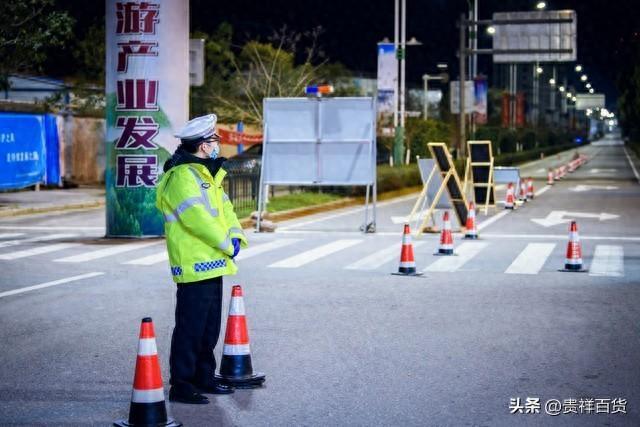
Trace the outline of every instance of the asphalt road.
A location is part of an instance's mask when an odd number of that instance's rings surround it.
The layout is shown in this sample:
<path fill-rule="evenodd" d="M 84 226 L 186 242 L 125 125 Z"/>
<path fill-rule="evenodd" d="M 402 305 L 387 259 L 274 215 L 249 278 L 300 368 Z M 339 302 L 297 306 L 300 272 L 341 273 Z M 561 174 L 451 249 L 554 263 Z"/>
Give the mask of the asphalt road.
<path fill-rule="evenodd" d="M 229 297 L 231 284 L 243 284 L 254 367 L 268 376 L 263 390 L 240 390 L 229 396 L 212 396 L 209 406 L 193 406 L 167 403 L 172 414 L 187 426 L 378 425 L 454 426 L 475 425 L 640 425 L 640 231 L 636 223 L 640 213 L 640 180 L 619 140 L 609 139 L 580 149 L 591 161 L 552 187 L 545 187 L 546 169 L 566 161 L 573 153 L 547 158 L 522 168 L 522 175 L 534 177 L 538 196 L 519 210 L 505 214 L 501 206 L 479 217 L 480 241 L 466 242 L 454 233 L 456 257 L 435 257 L 439 236 L 427 234 L 414 241 L 417 266 L 425 275 L 418 278 L 391 275 L 398 267 L 403 216 L 408 214 L 416 198 L 408 197 L 378 204 L 377 233 L 365 235 L 357 231 L 364 214 L 358 207 L 283 223 L 275 234 L 249 234 L 251 249 L 241 252 L 239 275 L 225 280 L 225 302 Z M 0 425 L 107 425 L 128 413 L 140 318 L 153 317 L 164 378 L 167 387 L 169 347 L 175 300 L 162 240 L 128 241 L 104 240 L 104 210 L 29 216 L 0 220 L 0 358 Z M 578 221 L 586 273 L 562 273 L 570 218 Z M 575 406 L 577 414 L 546 415 L 545 403 L 557 398 L 567 411 Z M 527 410 L 540 413 L 510 413 L 510 400 L 519 398 Z"/>

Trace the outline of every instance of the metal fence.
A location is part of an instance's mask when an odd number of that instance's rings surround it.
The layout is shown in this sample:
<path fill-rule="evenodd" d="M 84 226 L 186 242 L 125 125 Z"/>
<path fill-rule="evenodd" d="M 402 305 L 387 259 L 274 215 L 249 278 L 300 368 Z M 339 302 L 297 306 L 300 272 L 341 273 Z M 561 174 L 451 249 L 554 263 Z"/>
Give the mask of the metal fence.
<path fill-rule="evenodd" d="M 251 170 L 229 170 L 226 178 L 224 184 L 225 191 L 234 205 L 235 211 L 238 218 L 243 218 L 248 216 L 257 209 L 259 183 L 260 177 L 260 168 L 254 168 Z"/>

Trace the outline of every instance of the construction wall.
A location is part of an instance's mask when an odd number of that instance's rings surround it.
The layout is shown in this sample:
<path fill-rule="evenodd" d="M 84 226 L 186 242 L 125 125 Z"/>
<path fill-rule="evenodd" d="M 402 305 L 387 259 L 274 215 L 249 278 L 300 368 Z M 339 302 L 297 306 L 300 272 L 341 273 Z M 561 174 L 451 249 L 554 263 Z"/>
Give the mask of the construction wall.
<path fill-rule="evenodd" d="M 88 118 L 68 116 L 58 116 L 58 126 L 60 137 L 60 153 L 62 168 L 62 173 L 66 181 L 86 185 L 104 183 L 105 159 L 105 146 L 104 142 L 105 132 L 105 120 L 98 118 Z"/>

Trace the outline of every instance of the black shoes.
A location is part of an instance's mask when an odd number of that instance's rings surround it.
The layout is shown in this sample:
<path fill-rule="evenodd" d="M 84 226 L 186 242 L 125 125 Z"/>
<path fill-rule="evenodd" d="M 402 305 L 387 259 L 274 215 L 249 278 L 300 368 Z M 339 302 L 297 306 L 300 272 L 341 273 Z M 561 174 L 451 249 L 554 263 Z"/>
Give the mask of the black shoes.
<path fill-rule="evenodd" d="M 169 401 L 176 402 L 188 404 L 209 404 L 209 399 L 205 396 L 195 391 L 187 392 L 176 392 L 174 388 L 171 388 L 169 394 Z"/>
<path fill-rule="evenodd" d="M 206 386 L 198 386 L 198 388 L 201 392 L 211 394 L 230 394 L 235 392 L 234 388 L 219 382 L 216 382 Z"/>

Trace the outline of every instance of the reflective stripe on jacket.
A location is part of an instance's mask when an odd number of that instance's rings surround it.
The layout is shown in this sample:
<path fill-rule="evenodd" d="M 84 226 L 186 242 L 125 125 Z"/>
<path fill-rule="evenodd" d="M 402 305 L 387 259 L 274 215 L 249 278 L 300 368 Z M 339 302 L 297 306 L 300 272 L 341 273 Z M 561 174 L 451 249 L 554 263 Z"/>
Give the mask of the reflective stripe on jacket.
<path fill-rule="evenodd" d="M 171 272 L 175 283 L 188 283 L 225 275 L 234 275 L 238 268 L 230 257 L 234 250 L 231 239 L 236 238 L 241 239 L 241 247 L 247 247 L 247 241 L 234 211 L 233 205 L 223 190 L 222 182 L 226 173 L 223 169 L 219 169 L 214 178 L 204 165 L 193 163 L 174 166 L 163 175 L 157 189 L 156 207 L 163 213 L 165 221 L 165 232 Z"/>

